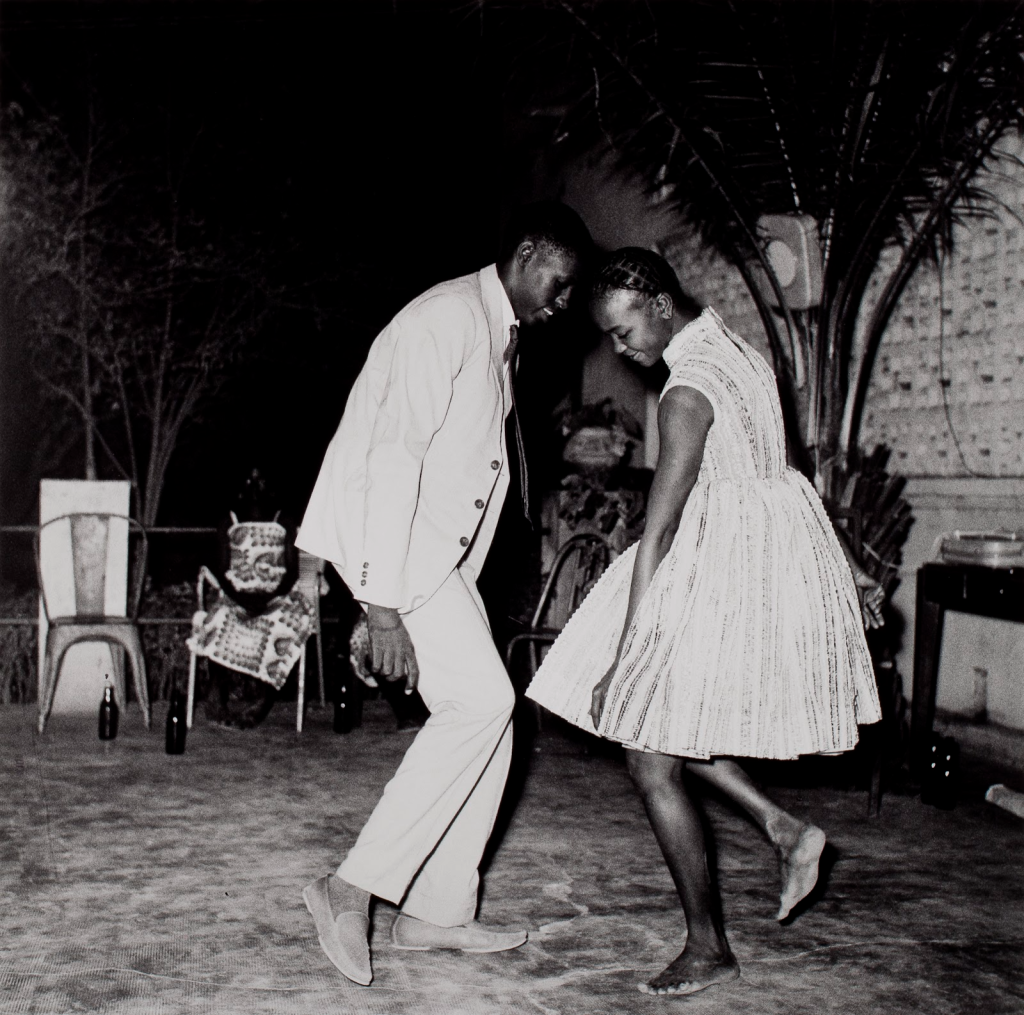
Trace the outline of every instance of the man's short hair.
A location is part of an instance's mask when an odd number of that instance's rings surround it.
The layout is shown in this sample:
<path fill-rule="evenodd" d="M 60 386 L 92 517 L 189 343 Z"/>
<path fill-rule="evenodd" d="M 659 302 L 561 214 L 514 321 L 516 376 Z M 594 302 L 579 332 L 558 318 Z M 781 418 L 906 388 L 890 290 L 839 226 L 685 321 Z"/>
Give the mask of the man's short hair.
<path fill-rule="evenodd" d="M 512 217 L 506 229 L 500 256 L 501 262 L 510 259 L 524 239 L 538 244 L 544 242 L 564 252 L 575 254 L 582 260 L 588 260 L 593 248 L 593 241 L 587 228 L 580 216 L 568 206 L 556 201 L 542 201 L 521 207 Z"/>

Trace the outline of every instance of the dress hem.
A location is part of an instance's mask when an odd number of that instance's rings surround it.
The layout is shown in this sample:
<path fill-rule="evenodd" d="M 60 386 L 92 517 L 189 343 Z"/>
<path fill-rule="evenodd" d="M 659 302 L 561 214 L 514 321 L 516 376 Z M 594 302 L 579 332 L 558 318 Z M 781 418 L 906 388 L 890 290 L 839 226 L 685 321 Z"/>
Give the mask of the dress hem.
<path fill-rule="evenodd" d="M 794 761 L 804 758 L 838 756 L 849 753 L 855 749 L 860 741 L 859 726 L 864 725 L 874 725 L 874 723 L 857 723 L 858 734 L 849 746 L 826 748 L 793 754 L 757 753 L 747 753 L 726 750 L 706 752 L 689 749 L 685 750 L 665 750 L 634 741 L 595 731 L 592 727 L 588 728 L 550 708 L 528 694 L 530 699 L 554 715 L 578 729 L 600 739 L 621 745 L 626 748 L 644 753 L 653 753 L 690 760 L 700 760 L 705 761 L 717 758 L 735 758 L 770 761 Z"/>

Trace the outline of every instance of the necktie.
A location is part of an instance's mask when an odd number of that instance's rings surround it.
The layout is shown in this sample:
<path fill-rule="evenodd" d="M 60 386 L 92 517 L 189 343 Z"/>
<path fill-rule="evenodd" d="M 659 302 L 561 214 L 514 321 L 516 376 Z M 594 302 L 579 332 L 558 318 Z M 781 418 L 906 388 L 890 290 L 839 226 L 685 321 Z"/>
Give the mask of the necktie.
<path fill-rule="evenodd" d="M 518 456 L 520 486 L 524 515 L 532 523 L 530 515 L 527 467 L 524 447 L 518 415 L 515 397 L 515 376 L 518 353 L 518 328 L 513 324 L 510 328 L 510 339 L 503 356 L 503 361 L 509 364 L 509 383 L 512 401 L 512 420 Z"/>

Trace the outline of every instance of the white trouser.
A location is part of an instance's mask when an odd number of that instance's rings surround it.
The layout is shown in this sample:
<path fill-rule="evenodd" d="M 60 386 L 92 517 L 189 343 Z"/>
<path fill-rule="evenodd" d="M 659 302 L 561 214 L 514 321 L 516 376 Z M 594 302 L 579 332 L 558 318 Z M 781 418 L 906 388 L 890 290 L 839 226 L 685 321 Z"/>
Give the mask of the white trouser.
<path fill-rule="evenodd" d="M 420 672 L 419 691 L 432 715 L 416 737 L 337 874 L 346 881 L 397 905 L 407 914 L 440 926 L 459 926 L 476 916 L 480 859 L 492 829 L 506 781 L 511 754 L 514 693 L 491 634 L 472 570 L 455 570 L 427 603 L 403 617 L 415 650 Z"/>

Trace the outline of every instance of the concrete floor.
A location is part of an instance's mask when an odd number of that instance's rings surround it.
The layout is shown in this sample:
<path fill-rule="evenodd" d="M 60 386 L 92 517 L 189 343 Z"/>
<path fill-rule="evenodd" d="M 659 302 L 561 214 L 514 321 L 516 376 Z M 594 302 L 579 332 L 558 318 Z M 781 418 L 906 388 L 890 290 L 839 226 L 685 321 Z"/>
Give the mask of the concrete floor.
<path fill-rule="evenodd" d="M 243 733 L 196 722 L 185 756 L 169 757 L 164 752 L 158 705 L 154 733 L 146 733 L 132 707 L 115 743 L 98 742 L 94 722 L 56 717 L 39 738 L 30 707 L 0 707 L 2 858 L 0 865 L 0 1013 L 157 1013 L 485 1015 L 644 1013 L 685 1008 L 693 1013 L 998 1015 L 1024 1012 L 1024 823 L 980 800 L 991 773 L 966 773 L 965 800 L 952 812 L 937 811 L 908 796 L 887 796 L 880 819 L 865 818 L 865 794 L 821 786 L 773 788 L 776 799 L 826 828 L 833 848 L 831 869 L 820 897 L 786 927 L 774 923 L 777 883 L 774 855 L 753 826 L 718 801 L 706 804 L 717 838 L 717 869 L 728 935 L 742 967 L 742 979 L 690 998 L 651 998 L 637 993 L 635 983 L 660 969 L 679 950 L 683 923 L 670 880 L 619 759 L 549 730 L 526 753 L 531 768 L 487 875 L 481 917 L 492 923 L 529 926 L 532 940 L 519 951 L 488 956 L 395 952 L 386 943 L 394 908 L 378 904 L 374 929 L 376 980 L 370 989 L 348 984 L 323 957 L 299 894 L 303 885 L 339 862 L 408 742 L 380 702 L 372 702 L 363 727 L 344 737 L 331 733 L 328 713 L 312 711 L 302 736 L 293 733 L 294 706 L 279 705 L 264 726 Z"/>

